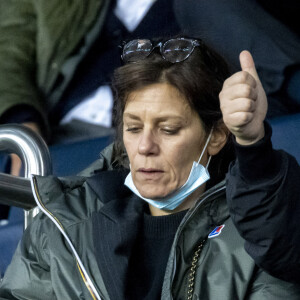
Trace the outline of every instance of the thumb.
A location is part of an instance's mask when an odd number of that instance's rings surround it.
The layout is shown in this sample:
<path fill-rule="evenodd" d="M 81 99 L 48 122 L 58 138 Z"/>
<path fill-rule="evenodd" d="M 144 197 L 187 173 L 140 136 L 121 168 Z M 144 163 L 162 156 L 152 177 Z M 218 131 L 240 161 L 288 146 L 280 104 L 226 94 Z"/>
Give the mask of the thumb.
<path fill-rule="evenodd" d="M 240 58 L 240 63 L 242 71 L 246 71 L 252 75 L 256 80 L 259 80 L 259 76 L 258 76 L 253 58 L 250 52 L 245 50 L 241 52 L 240 55 L 239 60 Z"/>

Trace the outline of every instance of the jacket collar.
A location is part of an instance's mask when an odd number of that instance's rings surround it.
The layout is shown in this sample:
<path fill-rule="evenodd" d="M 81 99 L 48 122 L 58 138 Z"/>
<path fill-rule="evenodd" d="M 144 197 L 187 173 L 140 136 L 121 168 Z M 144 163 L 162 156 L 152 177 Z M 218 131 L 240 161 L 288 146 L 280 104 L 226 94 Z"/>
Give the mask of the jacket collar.
<path fill-rule="evenodd" d="M 99 198 L 101 202 L 105 203 L 126 197 L 132 194 L 131 192 L 124 184 L 125 179 L 129 172 L 129 170 L 125 169 L 118 169 L 114 170 L 108 171 L 103 171 L 91 177 L 87 178 L 86 182 L 92 189 Z"/>
<path fill-rule="evenodd" d="M 94 213 L 92 217 L 93 227 L 93 238 L 97 262 L 105 284 L 111 299 L 124 299 L 125 286 L 129 260 L 141 225 L 145 202 L 137 197 L 123 184 L 128 171 L 110 171 L 101 173 L 88 179 L 88 183 L 97 195 L 104 205 L 99 211 Z"/>

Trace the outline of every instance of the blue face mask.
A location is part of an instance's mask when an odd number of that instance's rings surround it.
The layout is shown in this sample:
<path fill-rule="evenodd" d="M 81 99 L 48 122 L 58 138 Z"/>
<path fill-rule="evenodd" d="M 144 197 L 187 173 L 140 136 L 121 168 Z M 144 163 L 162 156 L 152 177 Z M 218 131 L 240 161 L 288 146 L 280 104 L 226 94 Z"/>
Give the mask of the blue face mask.
<path fill-rule="evenodd" d="M 153 206 L 159 209 L 166 210 L 173 210 L 179 206 L 184 200 L 198 188 L 203 184 L 210 179 L 210 177 L 207 169 L 210 161 L 210 156 L 206 168 L 199 163 L 206 149 L 212 135 L 212 131 L 211 131 L 200 156 L 198 162 L 194 161 L 188 178 L 184 185 L 175 191 L 165 197 L 158 199 L 154 199 L 156 200 L 146 198 L 141 195 L 133 183 L 131 171 L 127 176 L 124 183 L 131 191 L 144 200 Z"/>

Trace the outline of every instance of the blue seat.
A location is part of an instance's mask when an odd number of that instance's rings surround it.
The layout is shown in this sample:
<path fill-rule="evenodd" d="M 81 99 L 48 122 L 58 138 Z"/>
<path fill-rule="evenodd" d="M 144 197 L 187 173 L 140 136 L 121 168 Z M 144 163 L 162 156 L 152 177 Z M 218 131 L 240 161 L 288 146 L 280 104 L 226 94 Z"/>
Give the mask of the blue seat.
<path fill-rule="evenodd" d="M 60 176 L 66 176 L 73 175 L 77 174 L 84 169 L 93 162 L 98 159 L 101 151 L 114 140 L 112 136 L 106 136 L 99 138 L 67 144 L 55 145 L 49 147 L 52 160 L 53 171 L 53 175 Z"/>
<path fill-rule="evenodd" d="M 294 156 L 300 164 L 300 113 L 292 115 L 288 115 L 272 119 L 269 121 L 273 129 L 272 142 L 275 149 L 282 149 Z"/>

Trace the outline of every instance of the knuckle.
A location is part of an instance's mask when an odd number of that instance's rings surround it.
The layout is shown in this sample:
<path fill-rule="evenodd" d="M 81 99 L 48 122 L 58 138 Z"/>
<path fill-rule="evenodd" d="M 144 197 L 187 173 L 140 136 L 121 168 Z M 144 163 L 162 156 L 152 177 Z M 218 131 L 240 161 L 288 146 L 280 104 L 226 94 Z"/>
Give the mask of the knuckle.
<path fill-rule="evenodd" d="M 223 83 L 223 87 L 227 85 L 229 81 L 230 82 L 232 79 L 231 78 L 233 77 L 228 77 L 230 78 L 225 79 Z"/>
<path fill-rule="evenodd" d="M 247 99 L 245 103 L 245 107 L 246 111 L 252 111 L 253 107 L 253 102 L 251 100 Z"/>
<path fill-rule="evenodd" d="M 248 85 L 244 84 L 242 87 L 242 88 L 241 92 L 244 97 L 248 98 L 251 94 L 251 87 Z"/>
<path fill-rule="evenodd" d="M 245 113 L 242 113 L 240 116 L 240 121 L 244 124 L 248 123 L 250 118 L 249 114 Z"/>
<path fill-rule="evenodd" d="M 223 121 L 227 127 L 231 127 L 231 120 L 230 117 L 229 119 L 227 115 L 223 115 Z"/>
<path fill-rule="evenodd" d="M 224 114 L 228 113 L 227 112 L 227 108 L 226 105 L 220 105 L 221 112 Z"/>
<path fill-rule="evenodd" d="M 235 78 L 236 74 L 233 74 L 233 75 L 225 79 L 225 81 L 223 83 L 223 88 L 227 87 L 231 85 L 232 85 L 233 82 L 235 82 Z"/>

